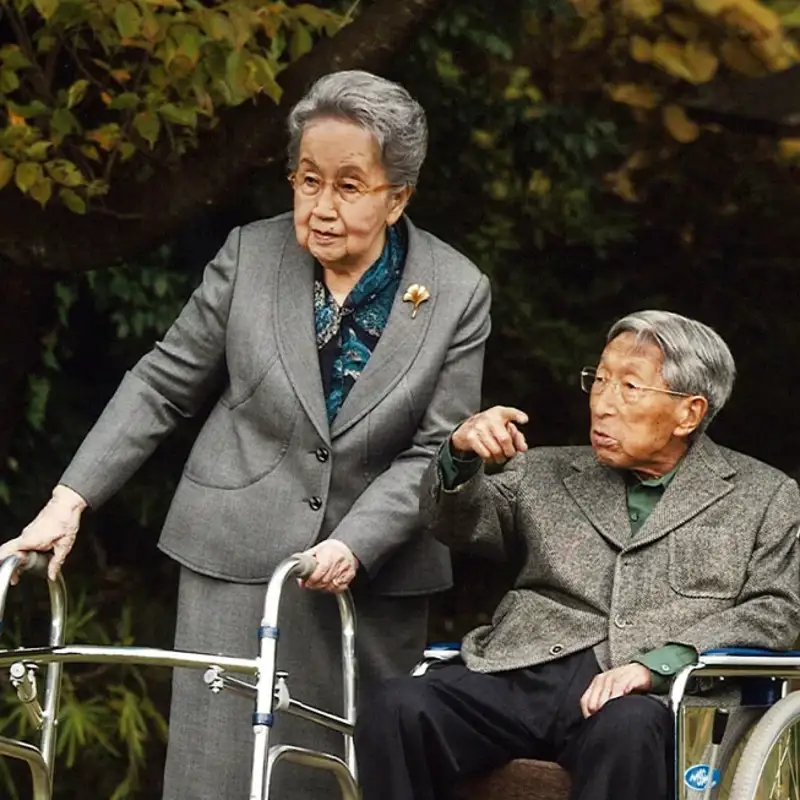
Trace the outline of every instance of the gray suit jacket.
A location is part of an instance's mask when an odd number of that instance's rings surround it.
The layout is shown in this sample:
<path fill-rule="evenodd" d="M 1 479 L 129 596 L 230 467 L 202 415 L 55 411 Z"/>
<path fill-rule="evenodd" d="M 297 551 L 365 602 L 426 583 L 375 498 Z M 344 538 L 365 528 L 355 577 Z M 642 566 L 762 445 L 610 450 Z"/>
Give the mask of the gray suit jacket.
<path fill-rule="evenodd" d="M 134 472 L 182 417 L 193 415 L 212 392 L 223 389 L 192 450 L 165 523 L 159 546 L 164 552 L 197 572 L 238 582 L 265 582 L 280 559 L 331 535 L 347 543 L 370 575 L 374 590 L 387 594 L 418 594 L 446 588 L 451 582 L 448 550 L 423 532 L 418 519 L 419 486 L 425 467 L 453 426 L 479 408 L 484 347 L 489 331 L 489 281 L 465 257 L 409 222 L 409 251 L 401 286 L 384 332 L 368 364 L 330 427 L 327 420 L 315 340 L 313 313 L 313 258 L 296 243 L 291 214 L 235 229 L 205 272 L 203 281 L 164 338 L 128 374 L 61 479 L 96 508 L 112 495 Z M 410 305 L 401 301 L 406 286 L 416 283 L 428 287 L 431 297 L 412 319 Z"/>
<path fill-rule="evenodd" d="M 514 561 L 520 568 L 515 584 L 498 606 L 491 623 L 468 634 L 462 647 L 469 668 L 487 672 L 536 665 L 594 646 L 603 669 L 627 663 L 635 656 L 670 643 L 684 644 L 699 651 L 734 645 L 779 649 L 791 648 L 800 630 L 800 552 L 795 534 L 800 517 L 798 484 L 781 472 L 751 458 L 715 445 L 703 436 L 690 449 L 661 500 L 633 540 L 627 513 L 623 474 L 598 463 L 589 447 L 539 448 L 514 458 L 501 473 L 487 478 L 482 472 L 453 491 L 444 491 L 435 465 L 431 465 L 424 482 L 423 509 L 435 535 L 447 544 Z"/>

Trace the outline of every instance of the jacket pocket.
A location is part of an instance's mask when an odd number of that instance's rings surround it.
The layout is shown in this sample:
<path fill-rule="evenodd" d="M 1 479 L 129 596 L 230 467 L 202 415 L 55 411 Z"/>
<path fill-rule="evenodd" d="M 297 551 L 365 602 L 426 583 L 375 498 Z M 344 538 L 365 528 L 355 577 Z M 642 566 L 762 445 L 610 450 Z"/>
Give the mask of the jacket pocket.
<path fill-rule="evenodd" d="M 727 528 L 696 525 L 690 525 L 670 533 L 669 556 L 669 584 L 673 591 L 682 596 L 693 598 L 722 599 L 733 600 L 738 596 L 744 584 L 750 548 L 750 538 L 743 531 Z"/>
<path fill-rule="evenodd" d="M 198 435 L 184 469 L 184 475 L 188 480 L 205 487 L 223 489 L 241 489 L 260 481 L 276 469 L 288 451 L 299 415 L 300 406 L 278 361 L 274 361 L 255 390 L 232 406 L 224 400 L 218 402 Z"/>

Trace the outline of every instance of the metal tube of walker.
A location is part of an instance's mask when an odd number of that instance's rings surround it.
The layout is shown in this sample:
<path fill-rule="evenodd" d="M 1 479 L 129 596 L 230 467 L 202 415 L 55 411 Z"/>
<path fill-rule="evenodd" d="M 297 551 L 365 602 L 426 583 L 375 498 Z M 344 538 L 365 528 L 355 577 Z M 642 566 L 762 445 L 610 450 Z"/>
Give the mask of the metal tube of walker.
<path fill-rule="evenodd" d="M 47 768 L 49 788 L 52 792 L 57 719 L 61 686 L 62 664 L 54 662 L 48 665 L 46 676 L 45 700 L 42 712 L 40 747 L 43 761 Z M 39 553 L 27 553 L 24 564 L 20 567 L 21 559 L 17 556 L 11 556 L 0 565 L 0 631 L 4 620 L 6 601 L 13 574 L 19 569 L 23 572 L 36 572 L 46 579 L 49 557 Z M 63 578 L 60 574 L 55 581 L 47 580 L 51 610 L 51 619 L 49 641 L 50 647 L 58 647 L 64 644 L 67 604 L 66 589 Z"/>
<path fill-rule="evenodd" d="M 300 553 L 283 561 L 276 569 L 267 587 L 259 636 L 260 640 L 259 672 L 256 690 L 256 708 L 253 717 L 254 741 L 250 800 L 269 800 L 269 786 L 265 784 L 269 751 L 269 732 L 272 725 L 275 697 L 277 640 L 279 635 L 278 620 L 281 596 L 284 584 L 290 576 L 305 577 L 311 574 L 317 565 L 312 557 Z M 344 719 L 351 724 L 355 724 L 357 673 L 355 645 L 356 619 L 352 598 L 349 591 L 336 595 L 341 619 Z M 346 763 L 355 780 L 356 764 L 352 736 L 348 733 L 344 733 Z"/>

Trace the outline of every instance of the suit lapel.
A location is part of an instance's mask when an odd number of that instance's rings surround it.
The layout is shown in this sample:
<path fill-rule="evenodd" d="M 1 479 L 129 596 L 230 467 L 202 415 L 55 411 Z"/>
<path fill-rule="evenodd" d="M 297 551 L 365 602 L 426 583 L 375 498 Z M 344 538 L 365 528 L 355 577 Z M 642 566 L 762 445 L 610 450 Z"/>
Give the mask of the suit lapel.
<path fill-rule="evenodd" d="M 438 300 L 438 282 L 435 261 L 429 244 L 406 217 L 409 235 L 409 248 L 401 282 L 385 328 L 365 368 L 351 389 L 332 425 L 331 432 L 332 438 L 340 436 L 359 421 L 387 395 L 409 369 L 422 345 Z M 407 287 L 414 283 L 427 286 L 432 298 L 420 305 L 416 317 L 412 318 L 412 307 L 402 299 Z"/>
<path fill-rule="evenodd" d="M 606 539 L 621 550 L 626 546 L 630 537 L 630 525 L 627 512 L 625 482 L 620 473 L 598 463 L 592 454 L 587 454 L 576 459 L 572 466 L 577 471 L 563 480 L 566 489 L 591 523 Z"/>
<path fill-rule="evenodd" d="M 633 550 L 656 541 L 696 516 L 733 490 L 733 486 L 728 480 L 735 472 L 714 443 L 706 437 L 701 437 L 695 442 L 687 453 L 677 473 L 665 491 L 652 513 L 627 549 Z"/>
<path fill-rule="evenodd" d="M 280 263 L 274 312 L 277 323 L 276 335 L 280 357 L 295 391 L 307 415 L 324 441 L 330 444 L 330 432 L 325 405 L 316 340 L 313 299 L 314 285 L 314 261 L 311 255 L 297 244 L 292 227 L 285 243 Z"/>

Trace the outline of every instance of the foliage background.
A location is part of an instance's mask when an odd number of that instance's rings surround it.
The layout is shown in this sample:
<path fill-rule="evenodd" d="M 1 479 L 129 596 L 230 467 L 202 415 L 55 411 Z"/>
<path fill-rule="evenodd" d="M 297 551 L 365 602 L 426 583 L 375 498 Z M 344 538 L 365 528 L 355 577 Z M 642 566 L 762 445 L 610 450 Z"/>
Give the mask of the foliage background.
<path fill-rule="evenodd" d="M 729 72 L 757 73 L 789 65 L 796 58 L 792 37 L 795 4 L 691 1 L 668 13 L 657 0 L 617 3 L 516 0 L 497 5 L 465 0 L 446 8 L 409 50 L 397 53 L 388 75 L 403 82 L 428 110 L 432 136 L 429 157 L 410 213 L 416 222 L 467 253 L 491 276 L 494 289 L 494 327 L 486 363 L 485 402 L 516 405 L 531 413 L 527 434 L 533 443 L 582 443 L 586 436 L 586 405 L 577 388 L 577 370 L 597 357 L 609 322 L 634 309 L 659 306 L 698 317 L 718 328 L 733 348 L 741 372 L 733 400 L 713 429 L 716 440 L 800 473 L 793 387 L 800 334 L 794 300 L 798 286 L 798 178 L 793 145 L 718 130 L 700 131 L 674 108 L 684 90 Z M 286 210 L 291 203 L 281 160 L 277 158 L 251 173 L 229 204 L 208 211 L 155 251 L 115 267 L 61 275 L 54 286 L 35 371 L 28 376 L 25 423 L 18 425 L 0 488 L 0 526 L 8 537 L 31 519 L 124 373 L 172 320 L 231 226 Z M 69 637 L 74 640 L 171 645 L 177 568 L 154 550 L 159 528 L 199 419 L 176 432 L 113 502 L 88 517 L 67 570 L 72 612 Z M 82 211 L 62 193 L 69 188 L 85 202 L 103 204 L 104 192 L 89 197 L 92 180 L 131 181 L 161 146 L 159 170 L 214 119 L 191 109 L 203 96 L 178 73 L 173 93 L 126 109 L 124 80 L 109 104 L 92 82 L 75 90 L 75 74 L 58 79 L 49 129 L 18 124 L 33 129 L 24 148 L 15 150 L 17 139 L 1 140 L 0 175 L 8 176 L 4 195 L 20 190 L 51 209 L 58 202 Z M 88 667 L 68 670 L 56 797 L 74 798 L 91 785 L 93 797 L 150 798 L 159 796 L 170 679 L 164 672 Z M 487 617 L 504 585 L 505 571 L 462 558 L 457 561 L 457 589 L 437 598 L 431 637 L 452 638 Z M 269 4 L 284 33 L 270 70 L 304 54 L 345 9 L 322 2 L 313 24 L 296 5 Z M 47 602 L 39 586 L 14 592 L 14 625 L 6 640 L 42 641 Z M 126 71 L 122 7 L 109 3 L 96 25 L 113 29 L 110 68 Z M 70 105 L 70 90 L 93 122 L 54 141 L 52 116 Z M 28 796 L 25 773 L 0 759 L 9 797 Z M 7 691 L 0 701 L 0 725 L 7 736 L 24 724 Z M 0 92 L 21 92 L 30 76 L 6 61 Z M 258 23 L 245 48 L 274 47 Z M 119 125 L 105 149 L 90 133 L 110 124 Z M 204 90 L 216 101 L 224 94 L 209 71 Z M 26 162 L 40 165 L 31 184 L 17 173 Z M 189 43 L 179 46 L 185 58 L 206 58 Z M 48 0 L 42 8 L 63 14 L 69 5 Z M 231 49 L 227 34 L 202 46 Z M 166 2 L 154 4 L 157 16 L 178 13 Z M 52 155 L 72 163 L 53 174 Z M 81 151 L 94 145 L 99 161 Z M 187 4 L 200 17 L 204 6 Z M 144 34 L 143 16 L 134 34 Z"/>

